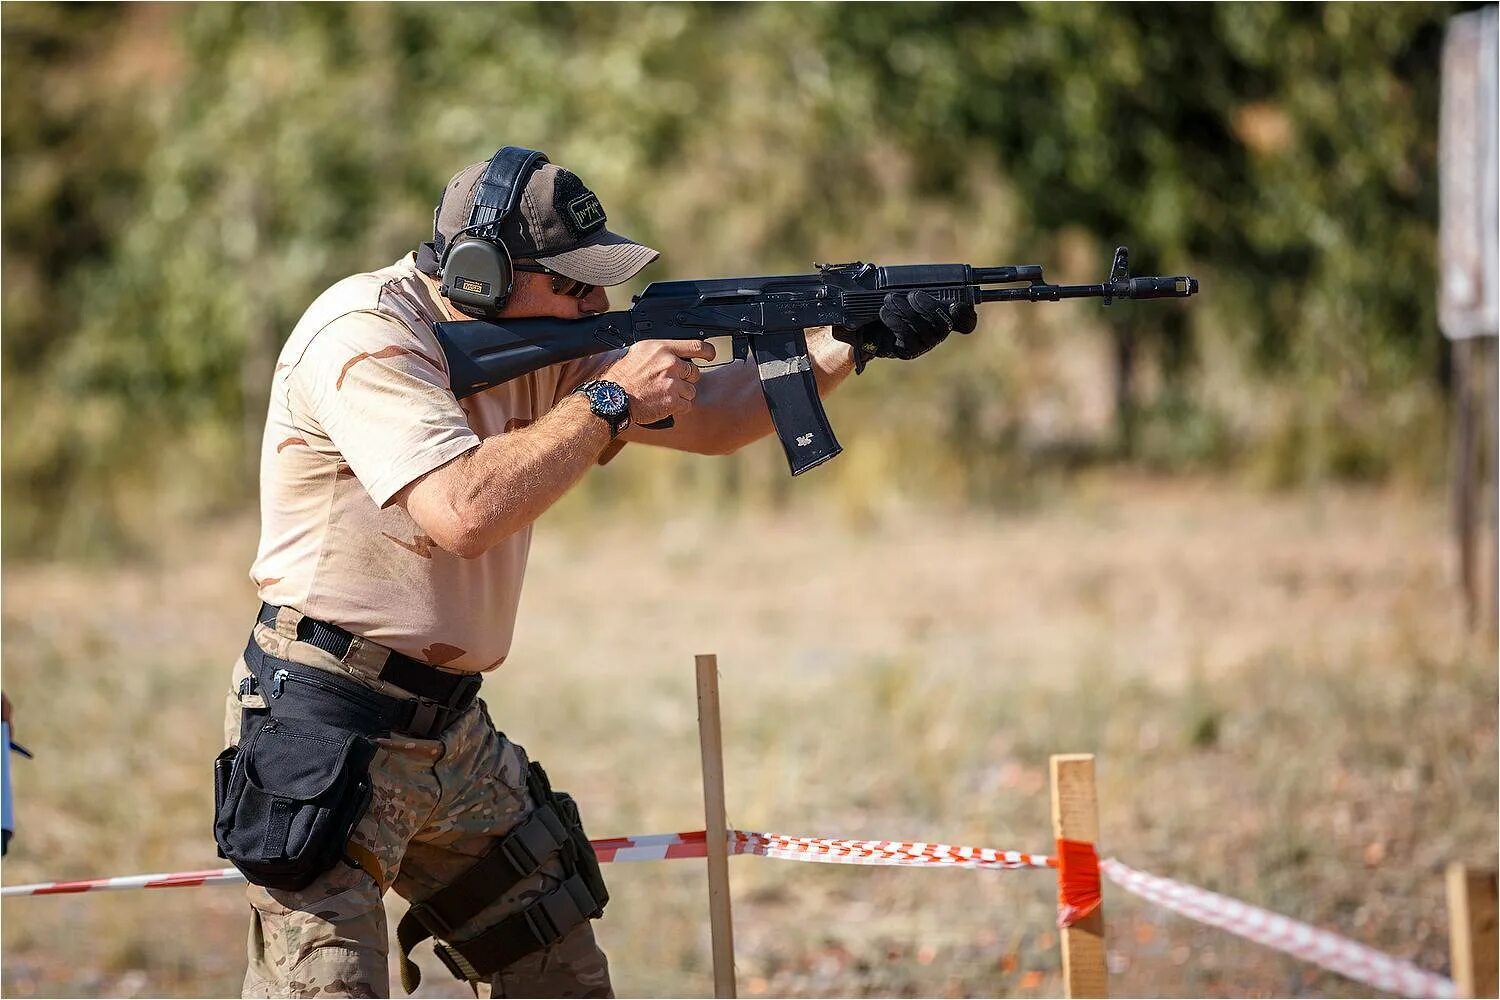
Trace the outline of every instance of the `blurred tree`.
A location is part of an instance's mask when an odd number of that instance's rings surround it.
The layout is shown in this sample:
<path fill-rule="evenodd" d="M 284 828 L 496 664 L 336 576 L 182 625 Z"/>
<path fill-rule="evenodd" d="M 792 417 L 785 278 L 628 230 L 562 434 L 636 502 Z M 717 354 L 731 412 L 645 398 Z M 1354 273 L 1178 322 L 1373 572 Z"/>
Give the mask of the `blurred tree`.
<path fill-rule="evenodd" d="M 1296 370 L 1308 383 L 1337 382 L 1309 399 L 1311 423 L 1334 420 L 1339 388 L 1386 390 L 1434 369 L 1433 241 L 1437 67 L 1443 27 L 1453 5 L 1415 4 L 1396 6 L 1233 4 L 1194 7 L 1156 4 L 870 5 L 817 7 L 826 51 L 838 77 L 869 77 L 880 119 L 919 151 L 926 185 L 952 191 L 955 168 L 976 145 L 991 151 L 1025 206 L 1029 230 L 1039 237 L 1076 225 L 1106 241 L 1135 241 L 1145 269 L 1190 262 L 1210 274 L 1205 286 L 1264 371 Z M 1155 326 L 1167 385 L 1177 385 L 1193 355 L 1182 311 L 1125 311 L 1112 313 L 1120 365 L 1118 409 L 1123 442 L 1131 438 L 1130 370 L 1137 340 Z"/>
<path fill-rule="evenodd" d="M 1207 294 L 1192 309 L 1114 310 L 1122 426 L 1131 427 L 1130 361 L 1143 350 L 1161 363 L 1167 386 L 1144 417 L 1173 454 L 1214 447 L 1186 318 L 1227 332 L 1247 365 L 1290 388 L 1264 387 L 1266 406 L 1286 408 L 1255 426 L 1280 442 L 1287 477 L 1382 474 L 1395 448 L 1383 436 L 1392 420 L 1412 421 L 1439 344 L 1431 319 L 1437 53 L 1447 6 L 1307 6 L 514 4 L 464 7 L 459 18 L 427 5 L 31 5 L 7 8 L 3 25 L 5 538 L 8 549 L 90 551 L 174 516 L 248 503 L 271 358 L 303 308 L 332 279 L 385 264 L 423 239 L 443 180 L 502 141 L 543 147 L 604 193 L 613 224 L 668 251 L 656 276 L 806 268 L 812 258 L 1008 260 L 1024 244 L 1027 258 L 1101 269 L 1114 240 L 1133 242 L 1141 269 L 1201 270 Z M 937 493 L 988 501 L 1014 484 L 1030 409 L 1067 403 L 1053 373 L 1026 358 L 1015 337 L 984 336 L 901 371 L 873 368 L 838 403 L 851 456 L 820 482 L 861 499 L 892 489 L 895 468 Z M 711 467 L 653 457 L 622 464 L 772 500 L 786 488 L 769 449 Z M 1027 327 L 1054 333 L 1066 311 L 1025 313 Z M 1019 312 L 985 319 L 987 329 L 1023 334 Z M 612 494 L 633 474 L 612 466 Z"/>
<path fill-rule="evenodd" d="M 1026 223 L 1037 238 L 1077 225 L 1106 241 L 1136 240 L 1146 266 L 1191 264 L 1211 275 L 1205 288 L 1235 322 L 1253 359 L 1268 372 L 1299 372 L 1310 431 L 1350 416 L 1345 391 L 1386 390 L 1435 369 L 1433 223 L 1436 212 L 1437 61 L 1451 4 L 1211 4 L 1083 4 L 875 4 L 818 8 L 828 56 L 838 75 L 867 75 L 881 122 L 921 149 L 925 183 L 948 191 L 955 168 L 977 144 L 993 152 L 1026 208 Z M 1178 385 L 1193 355 L 1182 310 L 1123 310 L 1112 313 L 1118 339 L 1121 436 L 1128 446 L 1133 422 L 1129 375 L 1138 338 L 1157 325 L 1167 386 Z M 1355 471 L 1322 457 L 1318 472 Z"/>

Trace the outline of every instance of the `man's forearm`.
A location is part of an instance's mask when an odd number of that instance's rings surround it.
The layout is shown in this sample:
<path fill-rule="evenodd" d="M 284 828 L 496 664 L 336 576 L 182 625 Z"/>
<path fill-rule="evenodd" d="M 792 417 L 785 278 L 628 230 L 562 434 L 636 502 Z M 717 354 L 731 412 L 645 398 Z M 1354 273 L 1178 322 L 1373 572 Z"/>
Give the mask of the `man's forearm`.
<path fill-rule="evenodd" d="M 655 431 L 634 426 L 623 435 L 627 440 L 660 445 L 686 451 L 708 454 L 728 454 L 771 433 L 774 429 L 755 366 L 747 359 L 724 367 L 705 371 L 691 411 L 677 418 L 675 428 Z M 852 348 L 832 337 L 830 328 L 822 327 L 807 331 L 809 357 L 820 397 L 825 397 L 853 371 Z"/>
<path fill-rule="evenodd" d="M 585 397 L 571 394 L 531 426 L 486 438 L 479 446 L 430 474 L 413 487 L 405 502 L 414 519 L 434 534 L 433 524 L 446 525 L 445 538 L 433 535 L 440 546 L 461 556 L 474 558 L 535 520 L 570 489 L 593 464 L 611 438 L 607 423 L 592 412 Z"/>

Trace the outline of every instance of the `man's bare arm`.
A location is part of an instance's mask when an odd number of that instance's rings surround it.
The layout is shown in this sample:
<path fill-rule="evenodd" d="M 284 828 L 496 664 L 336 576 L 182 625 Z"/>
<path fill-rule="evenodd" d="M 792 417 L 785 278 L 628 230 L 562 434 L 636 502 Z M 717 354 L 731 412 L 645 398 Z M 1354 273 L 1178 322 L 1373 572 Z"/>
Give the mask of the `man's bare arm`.
<path fill-rule="evenodd" d="M 474 558 L 532 522 L 563 496 L 595 462 L 610 438 L 608 423 L 593 414 L 584 396 L 569 396 L 531 426 L 487 438 L 477 447 L 424 475 L 403 489 L 395 498 L 440 548 L 465 558 Z"/>
<path fill-rule="evenodd" d="M 728 454 L 771 433 L 774 429 L 755 366 L 745 360 L 703 371 L 692 410 L 676 418 L 674 427 L 666 430 L 650 430 L 635 424 L 621 435 L 623 440 L 661 446 L 701 454 Z M 807 334 L 808 351 L 820 397 L 825 397 L 844 380 L 853 369 L 853 356 L 851 347 L 832 338 L 830 327 L 810 329 Z"/>
<path fill-rule="evenodd" d="M 487 438 L 478 446 L 424 475 L 395 495 L 413 519 L 441 548 L 466 558 L 477 557 L 510 535 L 534 521 L 574 485 L 601 454 L 611 435 L 608 423 L 592 411 L 585 396 L 570 394 L 531 426 Z M 606 377 L 620 385 L 630 399 L 632 415 L 649 422 L 671 416 L 678 420 L 690 412 L 697 389 L 688 378 L 697 372 L 689 359 L 711 357 L 710 349 L 698 341 L 646 341 L 635 344 L 609 368 Z"/>

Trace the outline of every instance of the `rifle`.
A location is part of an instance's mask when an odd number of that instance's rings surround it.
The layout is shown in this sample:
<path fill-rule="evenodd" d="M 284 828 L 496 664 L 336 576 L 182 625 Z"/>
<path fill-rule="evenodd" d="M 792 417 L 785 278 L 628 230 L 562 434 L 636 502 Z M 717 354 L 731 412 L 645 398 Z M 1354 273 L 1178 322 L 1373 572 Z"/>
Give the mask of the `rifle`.
<path fill-rule="evenodd" d="M 924 264 L 883 267 L 865 263 L 815 264 L 818 273 L 786 276 L 740 277 L 654 282 L 632 300 L 631 308 L 578 319 L 525 318 L 495 322 L 477 320 L 436 323 L 436 336 L 448 362 L 452 390 L 459 399 L 547 366 L 621 348 L 645 339 L 709 339 L 730 336 L 735 360 L 749 358 L 755 363 L 775 430 L 795 476 L 836 456 L 841 450 L 820 400 L 807 351 L 804 329 L 827 325 L 855 329 L 876 320 L 887 293 L 921 290 L 944 303 L 1036 302 L 1078 298 L 1127 299 L 1184 298 L 1198 293 L 1198 280 L 1187 276 L 1129 276 L 1127 247 L 1115 251 L 1108 281 L 1089 285 L 1046 284 L 1040 264 L 975 267 L 963 264 Z M 647 427 L 670 427 L 669 417 Z"/>

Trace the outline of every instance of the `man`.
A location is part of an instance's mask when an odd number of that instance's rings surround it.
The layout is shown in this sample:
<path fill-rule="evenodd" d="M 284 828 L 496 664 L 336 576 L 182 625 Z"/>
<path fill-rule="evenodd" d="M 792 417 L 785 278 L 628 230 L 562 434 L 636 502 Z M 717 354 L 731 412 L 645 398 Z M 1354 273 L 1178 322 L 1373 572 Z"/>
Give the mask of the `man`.
<path fill-rule="evenodd" d="M 744 361 L 705 371 L 692 363 L 713 358 L 712 347 L 696 341 L 639 343 L 627 350 L 549 367 L 457 402 L 431 326 L 468 317 L 444 294 L 443 267 L 457 239 L 486 239 L 515 266 L 500 316 L 576 318 L 608 310 L 606 287 L 628 281 L 658 253 L 608 231 L 599 201 L 575 175 L 539 158 L 516 173 L 514 209 L 491 226 L 475 225 L 497 181 L 490 164 L 474 163 L 451 178 L 435 213 L 433 242 L 385 269 L 340 280 L 313 303 L 290 336 L 275 368 L 261 464 L 262 537 L 251 574 L 264 604 L 245 654 L 235 667 L 226 723 L 227 749 L 216 769 L 216 838 L 254 883 L 245 996 L 389 996 L 383 893 L 390 888 L 416 904 L 397 932 L 404 950 L 431 935 L 454 974 L 508 996 L 611 996 L 608 966 L 589 925 L 606 898 L 570 801 L 554 795 L 521 748 L 495 729 L 477 692 L 479 673 L 501 666 L 510 644 L 533 522 L 622 441 L 726 455 L 772 431 L 756 371 Z M 808 350 L 820 393 L 837 387 L 860 357 L 915 357 L 975 321 L 972 307 L 947 307 L 921 295 L 890 298 L 879 322 L 857 331 L 809 330 Z M 656 431 L 642 426 L 671 416 L 676 426 Z M 415 980 L 403 956 L 403 983 Z M 506 718 L 519 715 L 502 695 Z"/>

